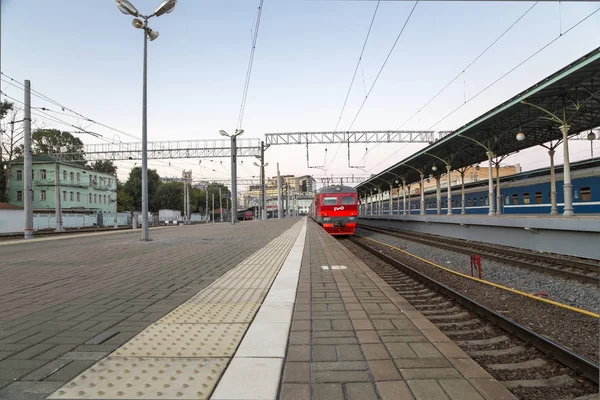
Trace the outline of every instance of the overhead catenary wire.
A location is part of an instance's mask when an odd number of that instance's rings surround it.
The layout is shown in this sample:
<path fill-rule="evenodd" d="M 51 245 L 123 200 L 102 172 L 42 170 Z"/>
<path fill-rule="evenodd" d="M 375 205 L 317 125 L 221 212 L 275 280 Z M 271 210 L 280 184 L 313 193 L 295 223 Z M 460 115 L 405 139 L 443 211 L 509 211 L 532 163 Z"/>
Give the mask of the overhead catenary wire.
<path fill-rule="evenodd" d="M 81 118 L 87 121 L 101 126 L 105 128 L 124 135 L 132 138 L 137 140 L 141 140 L 141 138 L 137 136 L 131 134 L 97 121 L 77 112 L 55 100 L 31 88 L 31 93 L 35 96 L 59 107 L 64 111 L 68 111 Z M 1 81 L 9 84 L 22 90 L 24 89 L 22 83 L 3 72 L 0 72 L 0 74 L 10 80 L 10 81 L 3 79 Z"/>
<path fill-rule="evenodd" d="M 599 11 L 600 11 L 600 8 L 597 9 L 572 26 L 564 32 L 560 34 L 525 59 L 488 85 L 478 92 L 473 96 L 457 107 L 449 113 L 432 125 L 426 130 L 430 130 L 441 122 L 443 121 L 460 109 L 465 105 L 483 93 L 514 71 L 541 52 L 558 40 L 565 36 L 572 30 L 591 17 Z"/>
<path fill-rule="evenodd" d="M 427 130 L 430 130 L 446 119 L 471 101 L 486 91 L 534 57 L 561 38 L 566 35 L 575 28 L 598 12 L 600 8 L 596 9 L 568 29 L 560 35 L 559 35 L 546 44 L 515 66 L 478 92 L 472 97 L 468 99 L 442 118 L 428 128 Z M 397 150 L 394 153 L 381 161 L 368 170 L 371 171 L 391 158 L 397 155 Z M 401 150 L 411 143 L 406 143 L 400 150 Z"/>
<path fill-rule="evenodd" d="M 238 131 L 242 126 L 248 92 L 250 81 L 253 64 L 253 62 L 256 46 L 259 30 L 264 0 L 260 0 L 256 19 L 254 32 L 249 60 L 247 70 L 240 108 L 240 111 L 238 119 L 237 127 Z"/>
<path fill-rule="evenodd" d="M 348 128 L 347 127 L 347 131 L 351 130 L 353 126 L 361 112 L 378 80 L 394 50 L 411 18 L 420 0 L 416 0 L 414 4 L 401 29 L 388 53 L 373 82 Z M 342 145 L 340 145 L 331 160 L 328 166 L 326 167 L 325 172 L 329 169 L 338 153 Z"/>

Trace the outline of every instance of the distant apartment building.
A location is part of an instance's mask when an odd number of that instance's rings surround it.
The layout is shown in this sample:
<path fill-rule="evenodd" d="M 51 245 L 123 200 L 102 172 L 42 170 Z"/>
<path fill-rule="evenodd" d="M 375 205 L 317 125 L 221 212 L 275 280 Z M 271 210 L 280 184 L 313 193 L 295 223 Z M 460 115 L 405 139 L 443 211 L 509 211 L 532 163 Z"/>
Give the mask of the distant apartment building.
<path fill-rule="evenodd" d="M 313 193 L 316 189 L 316 181 L 312 176 L 308 175 L 297 177 L 293 175 L 281 175 L 282 185 L 282 190 L 285 191 L 285 186 L 289 184 L 289 189 L 290 193 Z M 267 198 L 277 197 L 277 176 L 265 179 L 265 194 Z M 248 189 L 244 194 L 247 198 L 260 198 L 260 185 L 250 185 Z"/>
<path fill-rule="evenodd" d="M 89 212 L 102 213 L 113 212 L 114 208 L 113 202 L 116 196 L 117 184 L 116 177 L 109 174 L 97 172 L 73 162 L 58 162 L 48 155 L 32 156 L 32 194 L 33 200 L 32 204 L 34 212 L 51 212 L 55 211 L 57 194 L 60 198 L 63 212 Z M 24 206 L 24 170 L 23 159 L 13 162 L 9 176 L 8 202 L 13 205 Z M 55 173 L 58 169 L 59 177 L 56 185 Z"/>

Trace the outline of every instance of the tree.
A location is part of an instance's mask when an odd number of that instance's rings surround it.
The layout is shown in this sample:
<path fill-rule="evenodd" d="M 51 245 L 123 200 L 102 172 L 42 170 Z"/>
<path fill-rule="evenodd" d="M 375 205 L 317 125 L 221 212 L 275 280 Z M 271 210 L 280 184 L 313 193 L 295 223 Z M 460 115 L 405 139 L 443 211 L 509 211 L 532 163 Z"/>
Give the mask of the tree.
<path fill-rule="evenodd" d="M 84 146 L 82 141 L 68 132 L 55 129 L 37 129 L 32 132 L 32 155 L 41 155 L 61 153 L 61 148 L 65 148 L 66 152 L 71 153 L 81 153 L 80 159 L 70 160 L 73 162 L 85 164 L 83 149 Z M 24 145 L 20 145 L 17 152 L 20 156 L 24 154 Z"/>
<path fill-rule="evenodd" d="M 112 160 L 98 160 L 96 161 L 90 165 L 90 168 L 95 171 L 108 174 L 115 175 L 117 171 L 117 166 L 115 166 Z"/>
<path fill-rule="evenodd" d="M 154 201 L 155 206 L 159 209 L 164 209 L 183 210 L 183 182 L 166 182 L 168 183 L 163 183 L 158 187 Z"/>
<path fill-rule="evenodd" d="M 141 210 L 142 200 L 141 175 L 141 167 L 134 167 L 130 173 L 127 181 L 122 189 L 132 197 L 135 210 Z M 155 202 L 157 189 L 162 183 L 158 174 L 155 169 L 148 169 L 148 190 L 149 210 L 153 212 L 159 211 Z"/>
<path fill-rule="evenodd" d="M 17 117 L 20 111 L 11 103 L 5 101 L 0 103 L 0 201 L 4 202 L 8 202 L 8 191 L 9 179 L 12 162 L 15 158 L 19 142 L 22 138 L 22 126 L 16 125 Z M 8 116 L 7 121 L 2 121 Z"/>
<path fill-rule="evenodd" d="M 119 181 L 117 181 L 117 204 L 118 212 L 129 212 L 134 210 L 134 200 L 132 196 L 124 189 L 124 185 Z"/>

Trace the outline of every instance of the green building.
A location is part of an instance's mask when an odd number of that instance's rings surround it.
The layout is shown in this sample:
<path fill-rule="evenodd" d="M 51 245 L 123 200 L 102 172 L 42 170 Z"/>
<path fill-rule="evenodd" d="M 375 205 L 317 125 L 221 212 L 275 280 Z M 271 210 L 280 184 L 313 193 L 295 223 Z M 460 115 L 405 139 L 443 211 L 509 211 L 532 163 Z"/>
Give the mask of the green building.
<path fill-rule="evenodd" d="M 56 205 L 56 193 L 59 193 L 63 212 L 77 212 L 112 213 L 114 209 L 114 201 L 116 196 L 117 182 L 115 176 L 109 174 L 97 172 L 79 164 L 72 162 L 55 161 L 52 157 L 44 155 L 32 156 L 32 168 L 33 178 L 32 182 L 33 200 L 32 204 L 34 212 L 54 212 Z M 12 205 L 24 206 L 24 167 L 23 160 L 19 159 L 12 163 L 9 176 L 8 201 Z M 55 185 L 55 175 L 58 168 L 59 184 Z"/>

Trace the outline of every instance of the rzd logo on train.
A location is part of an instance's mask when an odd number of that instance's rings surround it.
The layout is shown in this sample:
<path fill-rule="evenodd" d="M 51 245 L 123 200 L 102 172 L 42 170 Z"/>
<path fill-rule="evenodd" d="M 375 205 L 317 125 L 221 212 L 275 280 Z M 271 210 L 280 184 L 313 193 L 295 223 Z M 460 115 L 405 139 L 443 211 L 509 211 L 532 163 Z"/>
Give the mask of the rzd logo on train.
<path fill-rule="evenodd" d="M 334 211 L 342 211 L 344 210 L 344 206 L 339 206 L 341 207 L 334 207 Z"/>

